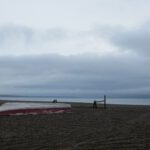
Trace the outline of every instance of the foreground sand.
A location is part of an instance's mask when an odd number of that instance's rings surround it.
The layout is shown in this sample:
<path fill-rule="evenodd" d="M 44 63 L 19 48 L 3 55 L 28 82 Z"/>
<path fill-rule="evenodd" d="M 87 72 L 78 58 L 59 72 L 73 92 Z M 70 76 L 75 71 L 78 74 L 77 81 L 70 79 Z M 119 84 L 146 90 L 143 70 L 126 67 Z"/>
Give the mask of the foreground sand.
<path fill-rule="evenodd" d="M 73 108 L 72 113 L 62 114 L 39 115 L 19 116 L 0 116 L 0 150 L 64 150 L 118 150 L 116 149 L 125 150 L 140 150 L 144 149 L 146 150 L 150 149 L 150 107 L 138 106 L 108 106 L 107 110 L 101 109 L 93 110 L 91 105 L 79 104 L 72 104 Z"/>

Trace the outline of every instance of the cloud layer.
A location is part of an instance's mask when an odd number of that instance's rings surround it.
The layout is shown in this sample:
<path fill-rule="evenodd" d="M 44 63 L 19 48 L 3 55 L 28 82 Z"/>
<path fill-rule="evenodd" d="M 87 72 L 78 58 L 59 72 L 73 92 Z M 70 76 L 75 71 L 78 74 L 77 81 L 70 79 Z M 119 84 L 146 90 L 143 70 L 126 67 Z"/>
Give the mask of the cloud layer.
<path fill-rule="evenodd" d="M 147 23 L 135 29 L 131 28 L 129 29 L 122 27 L 107 27 L 92 28 L 89 30 L 76 32 L 58 28 L 46 30 L 34 30 L 30 28 L 19 26 L 0 26 L 0 72 L 1 76 L 0 81 L 0 94 L 43 95 L 72 96 L 97 97 L 106 94 L 113 96 L 123 96 L 128 95 L 132 96 L 147 95 L 149 96 L 150 84 L 149 78 L 150 74 L 149 67 L 150 63 L 149 56 L 149 46 L 150 48 L 149 40 L 150 36 L 149 23 Z"/>
<path fill-rule="evenodd" d="M 135 96 L 144 94 L 147 95 L 149 94 L 150 86 L 150 82 L 149 78 L 150 74 L 148 67 L 150 64 L 150 59 L 142 59 L 138 57 L 133 57 L 128 55 L 109 57 L 110 56 L 102 57 L 91 55 L 80 55 L 72 56 L 52 55 L 42 56 L 3 57 L 1 57 L 0 62 L 0 72 L 1 76 L 0 81 L 1 83 L 0 88 L 1 94 L 36 95 L 46 95 L 69 96 L 73 96 L 96 97 L 100 96 L 104 94 L 113 95 L 133 95 Z"/>

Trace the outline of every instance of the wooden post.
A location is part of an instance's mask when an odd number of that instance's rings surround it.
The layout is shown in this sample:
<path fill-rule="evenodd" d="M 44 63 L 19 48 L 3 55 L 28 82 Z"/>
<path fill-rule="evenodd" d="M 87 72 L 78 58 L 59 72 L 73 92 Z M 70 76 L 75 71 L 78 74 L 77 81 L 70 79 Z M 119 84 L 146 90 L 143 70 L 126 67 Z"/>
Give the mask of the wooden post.
<path fill-rule="evenodd" d="M 106 95 L 104 95 L 104 109 L 106 109 Z"/>

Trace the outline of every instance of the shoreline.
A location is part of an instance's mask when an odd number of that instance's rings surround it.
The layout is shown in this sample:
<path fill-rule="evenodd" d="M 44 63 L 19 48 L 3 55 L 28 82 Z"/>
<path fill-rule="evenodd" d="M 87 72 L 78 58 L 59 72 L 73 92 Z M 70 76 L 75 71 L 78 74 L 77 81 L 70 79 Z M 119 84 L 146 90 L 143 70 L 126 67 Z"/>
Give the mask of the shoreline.
<path fill-rule="evenodd" d="M 150 107 L 150 105 L 142 104 L 121 104 L 117 103 L 119 104 L 106 103 L 107 107 Z M 8 100 L 0 99 L 0 105 L 7 102 L 18 102 L 25 103 L 23 102 L 30 103 L 52 103 L 52 101 L 39 101 L 27 100 L 29 101 L 25 100 Z M 92 108 L 93 104 L 91 101 L 91 103 L 87 102 L 76 102 L 62 101 L 58 102 L 60 101 L 57 102 L 60 103 L 68 103 L 76 107 L 82 106 L 86 107 L 87 106 L 91 106 Z M 97 104 L 100 106 L 104 105 L 103 104 L 103 103 L 101 104 Z"/>

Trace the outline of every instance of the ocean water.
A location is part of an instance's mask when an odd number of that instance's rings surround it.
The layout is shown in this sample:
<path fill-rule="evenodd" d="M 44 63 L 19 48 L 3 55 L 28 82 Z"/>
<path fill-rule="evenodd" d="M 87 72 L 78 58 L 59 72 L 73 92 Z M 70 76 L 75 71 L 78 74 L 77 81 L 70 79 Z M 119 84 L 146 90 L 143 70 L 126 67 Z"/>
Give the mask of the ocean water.
<path fill-rule="evenodd" d="M 61 98 L 53 97 L 55 98 L 49 97 L 24 97 L 26 96 L 22 97 L 20 96 L 18 97 L 0 97 L 0 100 L 11 100 L 28 101 L 36 101 L 51 102 L 55 99 L 57 99 L 58 102 L 76 102 L 89 103 L 93 103 L 94 100 L 103 100 L 103 98 Z M 111 98 L 107 97 L 106 103 L 109 104 L 118 104 L 135 105 L 150 105 L 150 98 Z"/>

